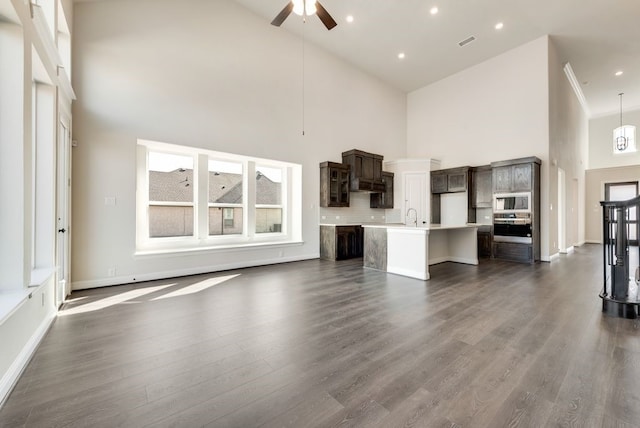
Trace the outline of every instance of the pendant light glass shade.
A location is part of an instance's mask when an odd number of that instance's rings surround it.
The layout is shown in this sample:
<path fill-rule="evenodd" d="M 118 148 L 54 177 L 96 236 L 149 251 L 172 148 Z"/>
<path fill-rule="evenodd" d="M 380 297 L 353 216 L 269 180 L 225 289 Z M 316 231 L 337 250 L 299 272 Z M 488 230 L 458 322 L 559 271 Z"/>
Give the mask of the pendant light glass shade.
<path fill-rule="evenodd" d="M 623 93 L 620 93 L 620 122 L 619 133 L 615 139 L 616 151 L 624 151 L 628 148 L 629 140 L 625 133 L 625 128 L 623 127 L 622 114 L 622 97 Z"/>

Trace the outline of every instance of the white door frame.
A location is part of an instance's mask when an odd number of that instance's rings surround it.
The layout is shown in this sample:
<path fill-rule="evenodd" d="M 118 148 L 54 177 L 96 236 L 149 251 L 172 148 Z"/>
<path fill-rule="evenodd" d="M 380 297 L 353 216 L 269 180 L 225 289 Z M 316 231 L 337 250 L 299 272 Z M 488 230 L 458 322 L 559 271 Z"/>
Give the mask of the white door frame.
<path fill-rule="evenodd" d="M 58 123 L 56 201 L 56 256 L 56 307 L 60 307 L 70 293 L 70 252 L 71 188 L 71 117 L 60 110 Z"/>

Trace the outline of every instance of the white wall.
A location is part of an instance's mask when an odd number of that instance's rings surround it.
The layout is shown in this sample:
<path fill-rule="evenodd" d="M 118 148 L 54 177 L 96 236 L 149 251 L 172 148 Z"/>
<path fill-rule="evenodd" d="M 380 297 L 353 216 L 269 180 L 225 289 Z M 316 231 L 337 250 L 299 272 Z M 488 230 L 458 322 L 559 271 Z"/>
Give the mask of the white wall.
<path fill-rule="evenodd" d="M 407 156 L 412 157 L 422 157 L 439 159 L 443 168 L 462 166 L 477 166 L 497 161 L 532 156 L 536 156 L 542 160 L 541 173 L 541 207 L 548 206 L 549 172 L 549 101 L 548 36 L 540 38 L 409 94 L 407 106 Z M 541 228 L 541 251 L 543 260 L 549 258 L 549 215 L 542 209 Z"/>
<path fill-rule="evenodd" d="M 218 0 L 137 0 L 77 3 L 74 12 L 74 89 L 79 99 L 74 104 L 74 137 L 79 145 L 74 149 L 73 252 L 72 278 L 75 288 L 103 285 L 159 276 L 319 256 L 319 162 L 339 159 L 343 151 L 356 148 L 384 155 L 387 160 L 404 156 L 406 136 L 406 96 L 309 44 L 305 48 L 305 137 L 302 136 L 302 40 L 233 2 Z M 303 246 L 273 249 L 135 258 L 135 163 L 137 138 L 173 143 L 303 164 Z M 104 196 L 116 196 L 116 206 L 104 207 Z M 116 267 L 116 278 L 107 278 L 107 268 Z"/>
<path fill-rule="evenodd" d="M 640 164 L 640 146 L 638 139 L 640 135 L 640 110 L 630 111 L 625 111 L 623 106 L 623 125 L 636 125 L 636 145 L 639 149 L 636 153 L 622 154 L 613 154 L 613 130 L 620 126 L 620 117 L 619 112 L 605 117 L 592 118 L 589 122 L 589 169 L 596 169 L 635 165 Z"/>
<path fill-rule="evenodd" d="M 549 207 L 553 204 L 553 210 L 549 212 L 549 223 L 548 244 L 552 255 L 563 249 L 559 249 L 560 238 L 558 234 L 558 167 L 565 171 L 565 193 L 563 197 L 565 209 L 566 239 L 567 246 L 584 243 L 585 217 L 585 171 L 587 163 L 589 135 L 587 116 L 574 92 L 564 71 L 565 62 L 555 46 L 551 39 L 549 45 L 549 157 L 551 164 L 548 169 L 549 173 Z M 577 188 L 572 182 L 577 179 Z M 577 190 L 578 195 L 572 195 Z"/>
<path fill-rule="evenodd" d="M 585 238 L 586 242 L 597 243 L 602 243 L 602 210 L 600 202 L 604 200 L 606 183 L 614 183 L 634 181 L 640 181 L 640 165 L 635 165 L 631 166 L 626 166 L 610 168 L 592 169 L 586 171 L 586 203 Z"/>
<path fill-rule="evenodd" d="M 64 107 L 70 109 L 70 103 L 61 92 L 55 105 L 55 87 L 48 87 L 45 108 L 36 113 L 33 101 L 33 80 L 40 79 L 60 88 L 63 79 L 57 75 L 55 59 L 51 51 L 53 41 L 48 33 L 42 39 L 36 28 L 37 19 L 32 19 L 28 2 L 14 0 L 3 3 L 0 10 L 0 62 L 0 199 L 11 202 L 2 205 L 0 209 L 0 333 L 0 405 L 6 397 L 55 316 L 56 308 L 54 296 L 56 275 L 52 265 L 56 255 L 53 246 L 55 236 L 53 206 L 55 187 L 55 180 L 51 182 L 55 168 L 54 152 L 56 131 L 53 112 Z M 45 113 L 48 117 L 37 120 L 38 143 L 43 146 L 37 156 L 33 149 L 33 117 Z M 46 271 L 36 272 L 34 268 L 47 267 Z M 37 191 L 34 205 L 34 187 Z M 34 217 L 37 228 L 34 232 Z"/>

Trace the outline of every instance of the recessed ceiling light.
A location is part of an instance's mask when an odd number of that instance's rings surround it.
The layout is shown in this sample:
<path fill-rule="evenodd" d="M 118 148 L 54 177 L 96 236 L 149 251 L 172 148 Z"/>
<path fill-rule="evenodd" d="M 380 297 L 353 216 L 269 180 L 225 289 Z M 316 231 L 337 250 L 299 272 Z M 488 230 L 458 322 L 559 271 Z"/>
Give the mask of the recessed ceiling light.
<path fill-rule="evenodd" d="M 439 10 L 438 11 L 438 7 L 435 7 L 435 6 L 430 9 L 430 13 L 433 15 L 437 14 Z"/>
<path fill-rule="evenodd" d="M 502 22 L 500 22 L 496 24 L 495 27 L 496 30 L 500 30 L 503 29 L 504 25 Z"/>
<path fill-rule="evenodd" d="M 617 71 L 615 74 L 615 76 L 621 76 L 623 73 L 623 71 Z"/>
<path fill-rule="evenodd" d="M 405 54 L 404 52 L 400 52 L 398 55 L 398 59 L 403 59 L 405 58 Z"/>
<path fill-rule="evenodd" d="M 352 23 L 354 21 L 354 17 L 352 15 L 348 15 L 346 18 L 346 20 L 348 23 Z"/>

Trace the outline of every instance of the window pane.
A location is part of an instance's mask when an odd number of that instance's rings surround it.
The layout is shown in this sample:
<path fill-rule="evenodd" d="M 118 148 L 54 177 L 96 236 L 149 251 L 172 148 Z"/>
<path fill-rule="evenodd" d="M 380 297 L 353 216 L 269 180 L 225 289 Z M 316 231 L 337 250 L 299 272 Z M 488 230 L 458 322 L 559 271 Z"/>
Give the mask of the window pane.
<path fill-rule="evenodd" d="M 194 161 L 192 157 L 156 152 L 149 152 L 149 201 L 184 202 L 188 202 L 193 203 L 193 163 Z"/>
<path fill-rule="evenodd" d="M 187 206 L 170 206 L 154 205 L 149 207 L 149 237 L 168 237 L 193 236 L 193 226 L 194 222 L 193 207 Z"/>
<path fill-rule="evenodd" d="M 278 208 L 256 208 L 256 233 L 267 233 L 282 232 L 282 209 Z"/>
<path fill-rule="evenodd" d="M 243 169 L 241 163 L 215 160 L 209 160 L 208 164 L 209 176 L 209 202 L 220 204 L 243 204 Z"/>
<path fill-rule="evenodd" d="M 243 230 L 243 211 L 242 207 L 209 207 L 209 235 L 225 235 L 242 234 Z"/>
<path fill-rule="evenodd" d="M 261 205 L 282 205 L 282 169 L 262 166 L 256 166 L 256 204 Z"/>
<path fill-rule="evenodd" d="M 194 217 L 193 204 L 194 198 L 193 173 L 194 157 L 158 152 L 149 152 L 149 202 L 166 202 L 177 203 L 181 205 L 149 205 L 149 237 L 166 237 L 193 236 L 194 230 Z"/>

